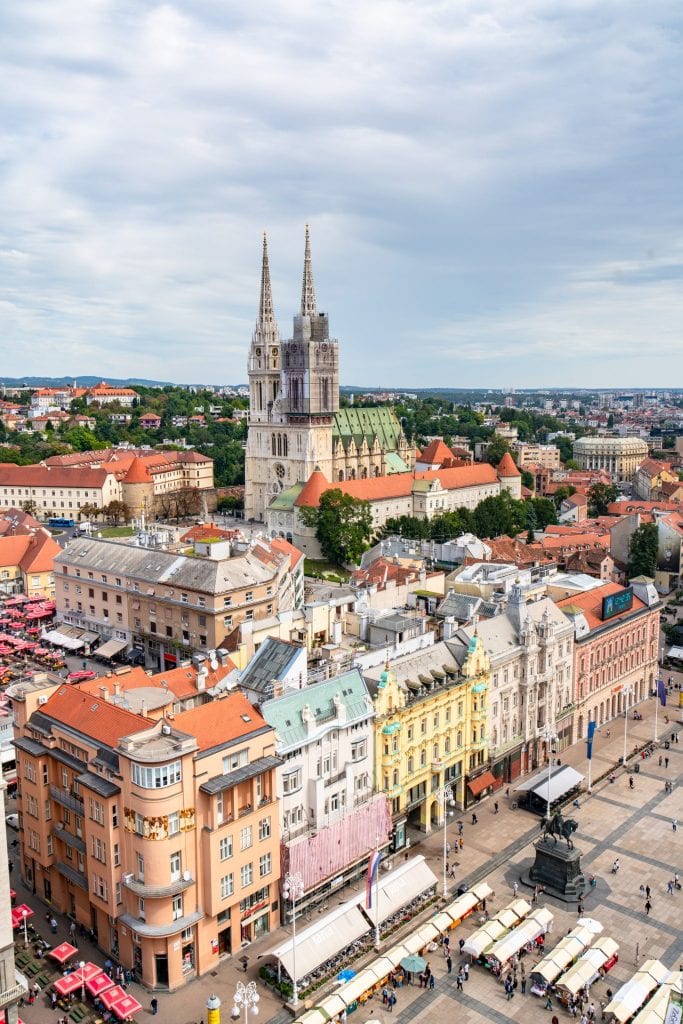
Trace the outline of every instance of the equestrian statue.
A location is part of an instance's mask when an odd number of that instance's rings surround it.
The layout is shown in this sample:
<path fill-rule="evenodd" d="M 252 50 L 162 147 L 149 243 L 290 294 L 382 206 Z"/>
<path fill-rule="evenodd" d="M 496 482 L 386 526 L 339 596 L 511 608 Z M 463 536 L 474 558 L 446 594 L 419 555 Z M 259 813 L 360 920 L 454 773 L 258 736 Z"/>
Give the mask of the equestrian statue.
<path fill-rule="evenodd" d="M 553 838 L 556 846 L 558 838 L 564 838 L 569 849 L 574 849 L 574 845 L 571 836 L 578 828 L 578 822 L 573 819 L 564 819 L 560 810 L 557 810 L 551 818 L 547 819 L 542 822 L 543 834 L 541 838 L 544 842 L 549 836 Z"/>

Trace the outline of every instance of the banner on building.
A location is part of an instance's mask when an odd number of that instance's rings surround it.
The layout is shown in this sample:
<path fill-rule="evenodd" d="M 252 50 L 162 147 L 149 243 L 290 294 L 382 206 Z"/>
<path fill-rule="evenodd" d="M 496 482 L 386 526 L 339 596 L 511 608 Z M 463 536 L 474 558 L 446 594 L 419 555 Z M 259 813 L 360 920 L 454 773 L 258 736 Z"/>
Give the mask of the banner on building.
<path fill-rule="evenodd" d="M 666 686 L 663 679 L 657 679 L 657 686 L 658 696 L 662 706 L 664 707 L 666 706 L 667 696 Z"/>
<path fill-rule="evenodd" d="M 588 722 L 587 733 L 587 759 L 590 760 L 592 759 L 592 752 L 593 740 L 596 729 L 596 724 L 595 720 L 593 720 Z"/>

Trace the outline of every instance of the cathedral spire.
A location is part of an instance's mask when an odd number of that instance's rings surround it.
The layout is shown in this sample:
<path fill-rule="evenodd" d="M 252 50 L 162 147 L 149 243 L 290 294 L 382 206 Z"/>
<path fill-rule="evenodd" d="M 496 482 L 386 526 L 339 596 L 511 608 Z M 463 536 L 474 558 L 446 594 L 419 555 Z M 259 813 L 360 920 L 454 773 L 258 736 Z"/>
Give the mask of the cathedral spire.
<path fill-rule="evenodd" d="M 304 267 L 302 287 L 301 308 L 301 316 L 317 316 L 315 292 L 312 269 L 310 245 L 309 226 L 307 223 L 305 235 L 305 248 Z"/>
<path fill-rule="evenodd" d="M 264 231 L 263 238 L 263 247 L 261 281 L 259 310 L 256 327 L 255 336 L 261 343 L 267 343 L 278 341 L 278 330 L 274 315 L 267 241 L 267 236 Z"/>

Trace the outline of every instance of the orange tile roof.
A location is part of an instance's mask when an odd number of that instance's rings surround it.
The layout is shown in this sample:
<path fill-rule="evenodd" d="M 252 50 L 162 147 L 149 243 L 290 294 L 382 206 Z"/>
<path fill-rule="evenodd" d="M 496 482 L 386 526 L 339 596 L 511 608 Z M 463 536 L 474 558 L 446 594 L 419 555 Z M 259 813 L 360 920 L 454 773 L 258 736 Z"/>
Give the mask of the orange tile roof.
<path fill-rule="evenodd" d="M 234 539 L 239 536 L 239 530 L 225 530 L 213 524 L 194 525 L 180 536 L 181 542 L 214 540 L 212 539 L 229 540 Z"/>
<path fill-rule="evenodd" d="M 538 539 L 544 550 L 558 550 L 565 549 L 569 550 L 576 547 L 609 547 L 610 543 L 610 539 L 608 534 L 602 535 L 595 533 L 578 533 L 570 535 L 545 535 Z"/>
<path fill-rule="evenodd" d="M 497 467 L 498 476 L 507 478 L 510 477 L 520 477 L 521 474 L 513 459 L 509 452 L 506 452 Z"/>
<path fill-rule="evenodd" d="M 42 708 L 41 712 L 58 722 L 75 730 L 97 742 L 114 748 L 122 737 L 151 727 L 152 723 L 149 719 L 117 706 L 82 690 L 78 686 L 66 685 L 59 688 Z"/>
<path fill-rule="evenodd" d="M 638 499 L 626 499 L 613 502 L 608 505 L 608 512 L 613 515 L 617 515 L 632 514 L 637 512 L 652 511 L 680 512 L 682 507 L 682 502 L 654 501 L 645 501 Z"/>
<path fill-rule="evenodd" d="M 318 507 L 320 498 L 325 491 L 331 486 L 322 472 L 316 470 L 311 475 L 295 501 L 296 506 Z"/>
<path fill-rule="evenodd" d="M 77 684 L 79 688 L 96 696 L 100 694 L 102 685 L 106 687 L 110 695 L 114 695 L 117 684 L 120 692 L 146 687 L 156 687 L 169 690 L 169 702 L 174 698 L 182 699 L 204 692 L 197 689 L 197 667 L 193 665 L 186 667 L 180 667 L 150 675 L 140 666 L 131 667 L 130 671 L 103 676 Z M 208 661 L 206 665 L 209 670 L 206 679 L 205 689 L 210 689 L 236 668 L 234 663 L 229 659 L 227 666 L 219 666 L 215 671 L 211 670 Z"/>
<path fill-rule="evenodd" d="M 200 750 L 207 750 L 224 745 L 231 741 L 269 728 L 268 724 L 242 693 L 236 692 L 224 698 L 215 700 L 196 708 L 175 715 L 174 727 L 195 737 Z"/>
<path fill-rule="evenodd" d="M 29 544 L 20 564 L 23 571 L 27 573 L 31 572 L 36 573 L 53 571 L 55 556 L 61 552 L 61 548 L 48 531 L 41 529 L 29 538 Z"/>
<path fill-rule="evenodd" d="M 149 469 L 142 459 L 135 457 L 132 462 L 125 476 L 124 481 L 127 484 L 137 484 L 144 483 L 148 484 L 152 483 L 152 478 Z"/>
<path fill-rule="evenodd" d="M 288 556 L 290 560 L 290 569 L 293 569 L 304 556 L 300 550 L 283 538 L 275 537 L 270 542 L 272 548 Z"/>
<path fill-rule="evenodd" d="M 412 473 L 400 473 L 364 479 L 330 483 L 319 470 L 313 473 L 295 501 L 296 506 L 318 507 L 323 492 L 332 489 L 338 489 L 343 493 L 362 500 L 373 501 L 404 497 L 411 494 L 415 480 L 439 480 L 443 489 L 450 490 L 496 483 L 499 479 L 496 470 L 486 462 L 450 468 L 420 471 Z"/>
<path fill-rule="evenodd" d="M 103 469 L 87 468 L 70 468 L 46 465 L 34 465 L 20 466 L 9 463 L 0 463 L 0 486 L 14 486 L 52 487 L 67 488 L 74 487 L 98 489 L 102 487 L 107 477 L 107 471 Z"/>
<path fill-rule="evenodd" d="M 624 589 L 619 583 L 608 583 L 603 586 L 585 592 L 577 596 L 571 596 L 557 602 L 559 608 L 577 608 L 582 610 L 591 631 L 604 625 L 601 615 L 603 598 L 612 594 L 620 592 Z M 637 611 L 643 610 L 647 606 L 634 595 L 632 609 L 614 616 L 606 621 L 610 623 L 622 621 L 633 615 Z"/>
<path fill-rule="evenodd" d="M 453 454 L 441 438 L 435 438 L 422 452 L 418 461 L 428 464 L 442 465 L 445 460 L 452 459 Z"/>

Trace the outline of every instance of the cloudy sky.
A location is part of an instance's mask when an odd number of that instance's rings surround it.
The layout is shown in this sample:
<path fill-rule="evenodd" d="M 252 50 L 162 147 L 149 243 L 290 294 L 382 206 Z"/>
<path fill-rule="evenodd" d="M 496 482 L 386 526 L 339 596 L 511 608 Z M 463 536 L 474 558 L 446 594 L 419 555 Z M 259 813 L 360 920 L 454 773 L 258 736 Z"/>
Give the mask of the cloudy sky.
<path fill-rule="evenodd" d="M 257 309 L 261 232 L 269 234 L 275 304 L 282 333 L 288 336 L 299 297 L 305 223 L 310 221 L 317 295 L 341 344 L 342 382 L 384 386 L 683 385 L 683 7 L 679 0 L 230 0 L 159 3 L 141 0 L 23 0 L 0 8 L 0 374 L 85 373 L 216 383 L 245 381 L 247 350 Z"/>

